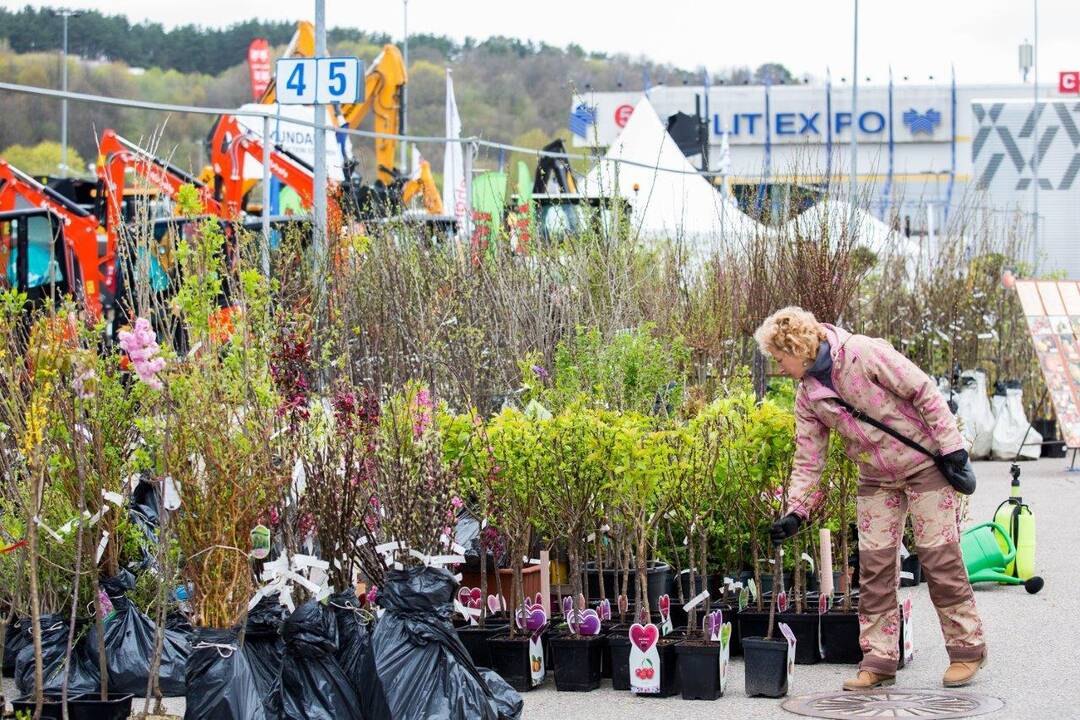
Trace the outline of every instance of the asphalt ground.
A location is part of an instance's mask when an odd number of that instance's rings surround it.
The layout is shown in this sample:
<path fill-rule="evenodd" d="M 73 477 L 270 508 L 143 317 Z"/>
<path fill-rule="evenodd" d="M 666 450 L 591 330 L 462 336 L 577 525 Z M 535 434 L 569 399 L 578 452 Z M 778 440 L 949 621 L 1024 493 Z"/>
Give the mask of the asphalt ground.
<path fill-rule="evenodd" d="M 1028 595 L 1021 586 L 976 585 L 976 596 L 989 648 L 989 662 L 966 692 L 994 696 L 1004 701 L 1004 708 L 984 718 L 1080 718 L 1080 684 L 1072 664 L 1080 658 L 1080 475 L 1067 472 L 1065 460 L 1047 459 L 1022 464 L 1022 493 L 1036 514 L 1038 535 L 1037 571 L 1047 583 L 1039 595 Z M 798 717 L 780 708 L 783 701 L 745 696 L 742 659 L 733 659 L 727 694 L 714 702 L 639 697 L 612 689 L 608 679 L 596 691 L 585 693 L 557 692 L 550 676 L 544 686 L 525 694 L 525 720 L 613 720 L 659 718 L 666 720 L 689 720 L 720 717 L 754 719 Z M 916 652 L 914 661 L 899 672 L 897 688 L 938 689 L 947 661 L 943 638 L 924 583 L 916 588 L 901 588 L 901 598 L 913 598 Z M 1009 495 L 1009 462 L 976 462 L 979 487 L 972 499 L 970 514 L 972 525 L 990 519 L 998 504 Z M 821 664 L 796 666 L 791 696 L 839 691 L 843 680 L 856 672 L 854 666 Z M 170 713 L 184 715 L 184 698 L 172 698 L 165 702 Z M 12 680 L 4 679 L 5 696 L 14 697 Z"/>

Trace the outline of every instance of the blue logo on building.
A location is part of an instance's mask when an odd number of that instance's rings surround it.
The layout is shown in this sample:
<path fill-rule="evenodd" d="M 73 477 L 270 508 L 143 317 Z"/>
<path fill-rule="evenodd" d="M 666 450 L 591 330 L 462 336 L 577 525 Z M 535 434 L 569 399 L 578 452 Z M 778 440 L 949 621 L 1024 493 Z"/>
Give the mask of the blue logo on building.
<path fill-rule="evenodd" d="M 569 115 L 568 127 L 572 133 L 582 138 L 586 138 L 590 127 L 594 125 L 596 120 L 596 109 L 583 103 L 577 106 Z"/>
<path fill-rule="evenodd" d="M 902 119 L 905 126 L 907 126 L 913 135 L 922 133 L 929 134 L 933 134 L 934 130 L 940 123 L 942 119 L 941 113 L 931 108 L 924 113 L 920 113 L 913 108 L 903 113 Z"/>

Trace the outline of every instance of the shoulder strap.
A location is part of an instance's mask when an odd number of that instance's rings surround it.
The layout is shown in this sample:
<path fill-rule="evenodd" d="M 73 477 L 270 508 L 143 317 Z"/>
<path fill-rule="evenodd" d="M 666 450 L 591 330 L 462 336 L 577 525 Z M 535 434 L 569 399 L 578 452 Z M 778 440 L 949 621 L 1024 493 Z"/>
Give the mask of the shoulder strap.
<path fill-rule="evenodd" d="M 884 432 L 909 447 L 928 456 L 933 459 L 937 460 L 937 455 L 931 452 L 918 443 L 903 435 L 851 405 L 846 401 L 839 397 L 828 398 L 846 409 L 853 417 L 866 423 Z"/>

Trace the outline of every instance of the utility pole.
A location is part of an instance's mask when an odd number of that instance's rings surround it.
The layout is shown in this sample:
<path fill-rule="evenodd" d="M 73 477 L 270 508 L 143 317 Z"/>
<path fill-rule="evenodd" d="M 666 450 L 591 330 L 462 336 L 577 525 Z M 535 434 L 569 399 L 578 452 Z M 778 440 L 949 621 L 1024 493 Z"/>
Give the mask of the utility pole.
<path fill-rule="evenodd" d="M 858 86 L 858 34 L 859 30 L 858 17 L 859 1 L 854 0 L 853 64 L 852 101 L 850 130 L 851 128 L 850 154 L 849 201 L 853 218 L 856 202 L 857 168 L 857 158 L 858 140 L 857 136 L 858 124 L 857 90 Z"/>
<path fill-rule="evenodd" d="M 1037 271 L 1039 264 L 1040 239 L 1039 234 L 1039 192 L 1040 188 L 1039 163 L 1039 124 L 1040 114 L 1039 110 L 1038 49 L 1038 0 L 1033 0 L 1034 37 L 1033 44 L 1033 117 L 1034 121 L 1032 166 L 1033 174 L 1033 253 L 1034 265 Z"/>
<path fill-rule="evenodd" d="M 404 12 L 404 26 L 403 59 L 406 75 L 408 74 L 409 58 L 408 8 L 408 0 L 403 0 Z M 401 102 L 401 123 L 400 134 L 407 134 L 408 88 L 407 81 L 401 88 L 402 97 Z M 411 172 L 409 155 L 406 141 L 401 141 L 399 145 L 400 163 L 403 172 L 407 175 Z"/>
<path fill-rule="evenodd" d="M 326 135 L 325 129 L 326 115 L 325 106 L 317 102 L 314 105 L 314 122 L 315 126 L 314 145 L 314 193 L 312 214 L 313 224 L 313 243 L 315 271 L 321 277 L 325 270 L 323 266 L 325 255 L 327 224 L 327 198 Z M 315 0 L 315 58 L 324 58 L 327 54 L 325 16 L 325 0 Z"/>
<path fill-rule="evenodd" d="M 68 22 L 70 17 L 76 17 L 84 13 L 81 11 L 62 8 L 53 11 L 53 15 L 59 15 L 62 19 L 63 32 L 62 69 L 62 90 L 65 94 L 68 89 Z M 68 102 L 66 97 L 62 98 L 61 117 L 61 177 L 68 177 L 68 149 L 67 136 Z"/>

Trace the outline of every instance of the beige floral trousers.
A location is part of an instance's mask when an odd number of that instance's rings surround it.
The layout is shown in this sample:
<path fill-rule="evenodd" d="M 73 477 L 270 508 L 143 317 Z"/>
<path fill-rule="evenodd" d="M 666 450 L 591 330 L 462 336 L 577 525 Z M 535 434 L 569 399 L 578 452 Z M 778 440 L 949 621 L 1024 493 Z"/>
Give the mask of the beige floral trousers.
<path fill-rule="evenodd" d="M 983 658 L 986 651 L 981 623 L 960 550 L 957 516 L 958 495 L 935 467 L 931 466 L 896 485 L 860 487 L 857 502 L 857 517 L 859 536 L 859 610 L 860 642 L 864 657 L 859 668 L 886 675 L 895 675 L 898 666 L 900 613 L 898 608 L 899 552 L 906 516 L 911 513 L 916 546 L 921 565 L 942 629 L 950 661 L 973 661 Z"/>

